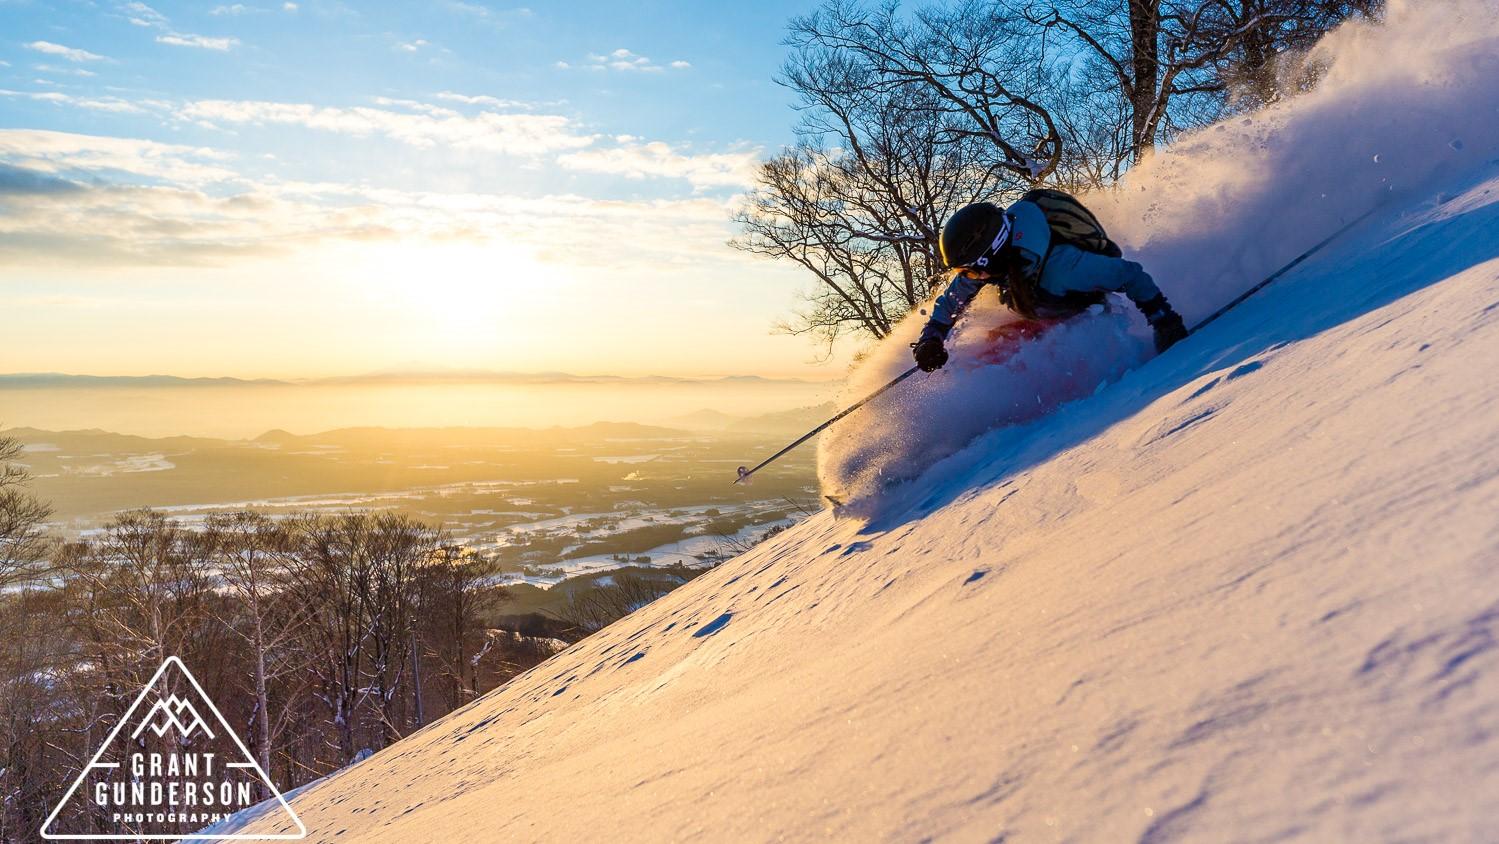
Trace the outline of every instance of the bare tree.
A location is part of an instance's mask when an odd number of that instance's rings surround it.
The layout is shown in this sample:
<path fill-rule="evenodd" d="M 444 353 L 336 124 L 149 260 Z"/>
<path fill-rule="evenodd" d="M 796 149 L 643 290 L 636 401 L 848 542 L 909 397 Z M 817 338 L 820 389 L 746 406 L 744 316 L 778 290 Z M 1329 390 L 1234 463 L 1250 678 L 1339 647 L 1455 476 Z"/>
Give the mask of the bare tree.
<path fill-rule="evenodd" d="M 170 655 L 190 656 L 218 642 L 216 612 L 221 608 L 215 576 L 201 536 L 149 509 L 116 515 L 97 539 L 75 544 L 63 558 L 69 585 L 87 595 L 87 612 L 79 616 L 103 666 L 130 672 L 124 689 L 136 688 L 159 663 Z"/>
<path fill-rule="evenodd" d="M 761 165 L 758 183 L 735 218 L 744 233 L 732 243 L 743 250 L 797 263 L 818 280 L 796 322 L 781 326 L 790 333 L 807 333 L 829 345 L 848 331 L 881 338 L 937 284 L 942 269 L 936 242 L 942 219 L 975 197 L 1014 190 L 1054 171 L 1062 150 L 1055 123 L 1030 95 L 1044 84 L 1044 76 L 1007 38 L 1003 23 L 969 5 L 948 14 L 926 13 L 912 21 L 900 17 L 893 6 L 870 12 L 853 3 L 829 2 L 816 14 L 792 21 L 788 42 L 793 48 L 780 81 L 796 94 L 802 115 L 796 145 Z"/>
<path fill-rule="evenodd" d="M 580 588 L 569 592 L 567 603 L 557 613 L 558 617 L 587 633 L 593 633 L 648 604 L 672 590 L 675 585 L 661 578 L 621 572 L 610 575 L 612 582 L 607 584 L 591 583 L 588 588 Z"/>
<path fill-rule="evenodd" d="M 371 577 L 359 585 L 368 590 L 364 602 L 369 614 L 367 631 L 371 648 L 370 681 L 378 706 L 381 746 L 387 746 L 410 730 L 401 710 L 404 702 L 399 695 L 403 682 L 409 682 L 419 695 L 419 678 L 405 679 L 415 664 L 408 658 L 418 650 L 415 646 L 416 614 L 419 607 L 419 572 L 429 564 L 443 543 L 441 531 L 404 516 L 385 513 L 367 518 L 370 523 L 366 538 Z"/>
<path fill-rule="evenodd" d="M 353 514 L 332 517 L 307 515 L 289 525 L 294 544 L 293 591 L 311 608 L 310 641 L 317 655 L 313 671 L 319 699 L 323 702 L 336 733 L 339 764 L 351 762 L 360 749 L 357 741 L 368 741 L 374 750 L 388 745 L 407 731 L 403 700 L 399 695 L 410 669 L 418 605 L 418 573 L 443 543 L 441 531 L 398 514 Z"/>
<path fill-rule="evenodd" d="M 41 574 L 38 567 L 46 557 L 47 543 L 41 527 L 51 513 L 50 506 L 27 492 L 25 488 L 31 475 L 19 461 L 24 452 L 22 444 L 11 438 L 0 438 L 0 590 Z"/>
<path fill-rule="evenodd" d="M 301 645 L 310 609 L 288 595 L 291 541 L 284 527 L 265 515 L 249 512 L 211 514 L 206 524 L 205 537 L 220 575 L 238 600 L 240 612 L 221 619 L 250 646 L 252 746 L 263 771 L 272 771 L 271 750 L 292 720 L 288 711 L 301 701 L 283 695 L 282 710 L 273 731 L 271 690 L 273 682 L 293 676 L 306 662 Z M 270 796 L 260 784 L 262 800 Z"/>
<path fill-rule="evenodd" d="M 370 577 L 368 556 L 362 549 L 366 522 L 362 517 L 352 515 L 337 517 L 309 516 L 298 518 L 288 525 L 294 545 L 296 566 L 291 573 L 294 594 L 313 611 L 309 630 L 309 648 L 314 651 L 315 696 L 323 703 L 336 736 L 337 764 L 344 765 L 354 759 L 357 722 L 365 693 L 362 682 L 365 669 L 367 634 L 366 584 Z"/>
<path fill-rule="evenodd" d="M 212 698 L 224 699 L 225 678 L 233 669 L 234 649 L 225 646 L 226 631 L 218 619 L 233 610 L 218 592 L 219 583 L 202 536 L 154 511 L 142 510 L 117 515 L 99 536 L 60 548 L 57 571 L 63 578 L 75 646 L 59 672 L 67 684 L 68 698 L 83 713 L 74 738 L 80 758 L 97 745 L 99 731 L 121 718 L 136 693 L 167 656 L 177 656 L 198 669 L 194 673 Z M 184 735 L 184 747 L 198 739 Z"/>
<path fill-rule="evenodd" d="M 505 599 L 507 591 L 490 583 L 491 579 L 498 571 L 498 564 L 492 559 L 463 548 L 448 546 L 437 550 L 421 572 L 421 606 L 420 634 L 426 645 L 426 653 L 435 663 L 447 708 L 454 709 L 474 699 L 480 690 L 477 656 L 484 646 L 486 632 L 479 616 L 490 603 Z"/>
<path fill-rule="evenodd" d="M 1371 15 L 1379 0 L 1339 2 L 1332 0 L 1050 0 L 1028 5 L 1025 17 L 1045 30 L 1063 35 L 1051 50 L 1068 56 L 1079 52 L 1090 59 L 1078 77 L 1089 92 L 1087 102 L 1101 109 L 1094 114 L 1107 120 L 1123 116 L 1127 141 L 1113 167 L 1115 174 L 1179 130 L 1217 120 L 1226 106 L 1255 107 L 1274 101 L 1280 95 L 1279 58 L 1286 53 L 1306 49 L 1331 28 L 1352 15 Z M 1103 105 L 1111 98 L 1123 107 Z"/>
<path fill-rule="evenodd" d="M 790 21 L 787 41 L 794 53 L 784 72 L 786 84 L 819 106 L 830 107 L 826 94 L 854 95 L 855 89 L 820 86 L 806 68 L 847 65 L 856 72 L 834 76 L 873 92 L 920 91 L 910 105 L 930 114 L 943 125 L 937 140 L 944 144 L 975 137 L 989 144 L 989 158 L 1019 182 L 1045 181 L 1060 161 L 1062 137 L 1044 100 L 1056 81 L 1046 71 L 1036 39 L 1028 37 L 1028 21 L 1012 13 L 1007 3 L 990 0 L 964 0 L 950 7 L 930 6 L 905 16 L 894 2 L 871 8 L 854 0 L 827 0 L 816 13 Z"/>

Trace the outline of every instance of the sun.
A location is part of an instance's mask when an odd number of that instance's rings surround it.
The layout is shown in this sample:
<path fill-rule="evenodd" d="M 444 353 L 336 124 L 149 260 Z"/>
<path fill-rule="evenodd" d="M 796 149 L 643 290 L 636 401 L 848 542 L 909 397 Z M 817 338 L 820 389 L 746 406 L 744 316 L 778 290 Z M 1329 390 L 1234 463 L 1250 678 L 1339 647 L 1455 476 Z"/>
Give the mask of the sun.
<path fill-rule="evenodd" d="M 508 339 L 532 335 L 536 329 L 527 316 L 562 296 L 567 273 L 543 266 L 529 247 L 497 240 L 478 242 L 421 239 L 362 246 L 348 255 L 342 271 L 365 304 L 384 312 L 399 329 L 390 332 L 390 344 L 405 346 L 410 353 L 425 357 L 435 353 L 448 358 L 495 352 Z"/>

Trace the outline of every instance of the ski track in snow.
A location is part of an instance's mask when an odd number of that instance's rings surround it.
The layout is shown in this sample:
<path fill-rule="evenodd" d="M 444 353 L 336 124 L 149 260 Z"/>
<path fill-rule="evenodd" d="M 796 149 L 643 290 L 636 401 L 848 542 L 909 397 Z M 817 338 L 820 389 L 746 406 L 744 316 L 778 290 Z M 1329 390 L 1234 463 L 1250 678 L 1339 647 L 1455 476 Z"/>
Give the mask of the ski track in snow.
<path fill-rule="evenodd" d="M 1432 166 L 1376 216 L 1196 337 L 1044 417 L 943 446 L 948 455 L 852 520 L 822 514 L 799 524 L 371 758 L 298 791 L 291 800 L 317 842 L 774 840 L 1137 841 L 1495 840 L 1499 826 L 1499 548 L 1499 167 L 1493 134 L 1464 136 L 1483 156 Z M 278 831 L 250 809 L 211 832 Z M 1389 11 L 1408 33 L 1431 35 L 1409 3 Z M 1097 336 L 1134 337 L 1099 324 Z"/>

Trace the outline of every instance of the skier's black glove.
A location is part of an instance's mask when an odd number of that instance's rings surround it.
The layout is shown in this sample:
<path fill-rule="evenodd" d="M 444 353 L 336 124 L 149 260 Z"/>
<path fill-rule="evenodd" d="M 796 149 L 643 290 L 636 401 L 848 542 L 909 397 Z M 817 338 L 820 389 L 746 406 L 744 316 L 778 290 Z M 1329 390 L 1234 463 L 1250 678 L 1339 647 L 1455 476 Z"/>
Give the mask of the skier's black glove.
<path fill-rule="evenodd" d="M 948 361 L 949 356 L 943 345 L 943 341 L 937 337 L 926 337 L 912 344 L 913 356 L 918 367 L 925 372 L 932 372 L 942 367 Z"/>
<path fill-rule="evenodd" d="M 1182 317 L 1171 308 L 1164 295 L 1159 295 L 1153 299 L 1137 305 L 1153 329 L 1155 346 L 1158 353 L 1164 352 L 1174 344 L 1188 336 Z"/>
<path fill-rule="evenodd" d="M 1172 311 L 1152 323 L 1155 346 L 1158 353 L 1164 352 L 1174 344 L 1188 336 L 1188 332 L 1181 316 L 1177 313 Z"/>

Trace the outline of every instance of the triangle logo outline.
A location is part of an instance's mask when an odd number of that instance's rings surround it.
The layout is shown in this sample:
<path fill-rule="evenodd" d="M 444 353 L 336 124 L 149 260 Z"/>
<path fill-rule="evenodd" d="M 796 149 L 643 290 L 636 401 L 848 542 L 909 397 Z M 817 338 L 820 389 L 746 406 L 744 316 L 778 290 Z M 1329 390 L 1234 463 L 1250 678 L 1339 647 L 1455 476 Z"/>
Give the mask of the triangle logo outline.
<path fill-rule="evenodd" d="M 95 752 L 43 823 L 40 832 L 44 839 L 86 841 L 113 840 L 137 841 L 224 840 L 300 840 L 307 836 L 308 830 L 289 803 L 179 657 L 170 654 L 158 668 Z M 156 835 L 133 833 L 104 834 L 90 833 L 56 833 L 48 830 L 93 769 L 101 766 L 98 762 L 145 700 L 170 667 L 175 667 L 188 681 L 198 696 L 206 705 L 221 729 L 232 741 L 244 761 L 229 764 L 236 767 L 250 767 L 299 830 L 295 833 L 249 833 L 205 834 L 200 832 Z M 190 720 L 186 728 L 190 731 L 192 723 L 202 724 L 201 729 L 208 729 L 194 708 L 195 721 Z M 183 727 L 176 713 L 166 710 L 175 724 Z M 150 715 L 155 716 L 158 707 L 153 706 Z"/>

